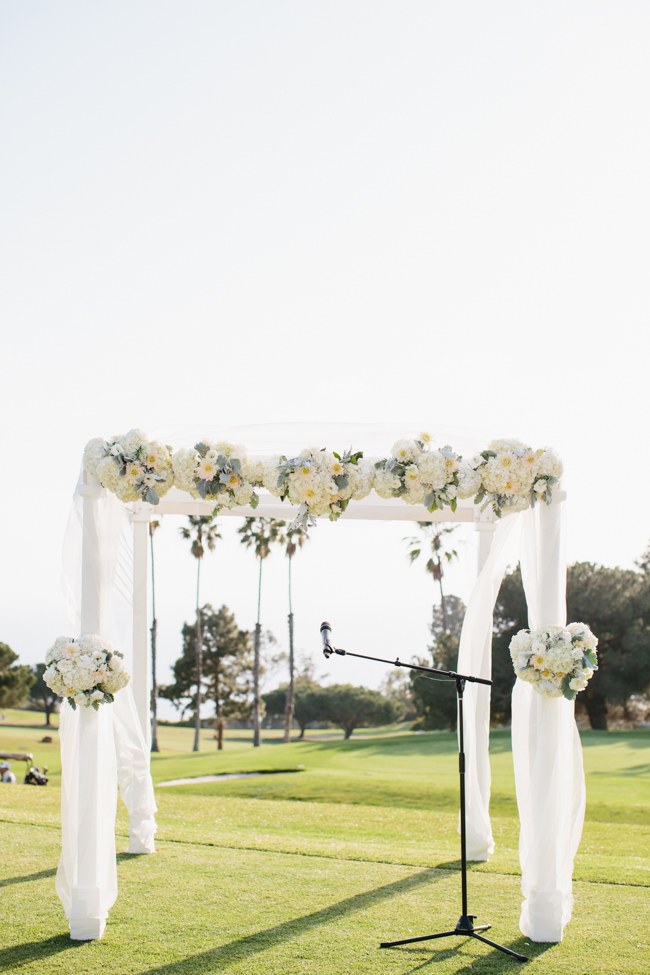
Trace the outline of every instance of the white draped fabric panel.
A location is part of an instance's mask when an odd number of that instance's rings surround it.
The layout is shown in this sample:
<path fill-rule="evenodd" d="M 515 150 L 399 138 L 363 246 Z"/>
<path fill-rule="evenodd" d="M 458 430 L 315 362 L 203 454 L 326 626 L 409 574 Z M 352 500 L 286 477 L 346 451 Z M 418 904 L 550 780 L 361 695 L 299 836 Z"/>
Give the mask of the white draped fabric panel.
<path fill-rule="evenodd" d="M 468 603 L 461 634 L 457 669 L 459 673 L 491 679 L 491 672 L 493 612 L 500 585 L 508 565 L 517 552 L 515 545 L 519 528 L 519 515 L 513 513 L 498 523 L 491 546 Z M 466 801 L 467 855 L 470 860 L 487 860 L 494 848 L 489 812 L 491 781 L 489 750 L 490 712 L 490 690 L 488 686 L 467 682 L 464 692 L 464 727 L 466 758 Z"/>
<path fill-rule="evenodd" d="M 559 942 L 572 913 L 572 871 L 584 821 L 585 791 L 581 744 L 574 717 L 574 703 L 561 698 L 544 698 L 531 685 L 517 679 L 513 692 L 512 735 L 516 788 L 520 819 L 520 855 L 523 901 L 520 923 L 521 932 L 536 942 Z M 544 505 L 524 513 L 521 564 L 531 630 L 566 624 L 566 565 L 563 542 L 564 504 Z"/>
<path fill-rule="evenodd" d="M 113 705 L 103 705 L 97 710 L 63 706 L 60 733 L 62 761 L 62 852 L 55 885 L 70 923 L 71 938 L 81 940 L 102 937 L 108 912 L 117 894 L 115 855 L 115 818 L 118 781 L 122 798 L 129 812 L 130 834 L 129 852 L 153 853 L 156 808 L 149 766 L 149 755 L 129 685 L 117 694 Z M 126 507 L 106 491 L 79 483 L 65 538 L 63 576 L 72 626 L 76 634 L 98 633 L 125 653 L 127 667 L 131 667 L 130 518 Z"/>

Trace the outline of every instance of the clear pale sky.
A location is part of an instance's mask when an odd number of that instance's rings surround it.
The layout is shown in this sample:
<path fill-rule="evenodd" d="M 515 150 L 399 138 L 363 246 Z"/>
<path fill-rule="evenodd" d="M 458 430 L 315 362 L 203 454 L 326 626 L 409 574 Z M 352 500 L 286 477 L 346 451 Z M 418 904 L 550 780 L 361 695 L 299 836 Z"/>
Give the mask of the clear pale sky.
<path fill-rule="evenodd" d="M 138 426 L 150 431 L 247 423 L 309 421 L 400 423 L 408 434 L 451 424 L 555 447 L 565 460 L 569 510 L 569 559 L 632 566 L 649 541 L 647 423 L 650 118 L 650 7 L 644 2 L 444 2 L 397 0 L 83 3 L 55 1 L 0 4 L 2 429 L 1 638 L 33 663 L 68 626 L 60 587 L 61 542 L 84 443 Z M 296 566 L 297 643 L 305 654 L 319 656 L 318 623 L 331 615 L 339 643 L 361 650 L 424 651 L 434 589 L 422 568 L 405 564 L 404 526 L 322 524 Z M 193 612 L 194 565 L 169 518 L 159 534 L 161 680 L 178 652 L 180 626 Z M 242 627 L 255 623 L 255 564 L 236 543 L 230 521 L 222 548 L 206 564 L 204 599 L 232 606 Z M 265 568 L 264 623 L 285 641 L 285 561 L 277 554 Z M 473 567 L 470 534 L 463 563 L 449 576 L 449 590 L 468 595 Z M 376 685 L 386 674 L 343 663 L 329 678 Z"/>

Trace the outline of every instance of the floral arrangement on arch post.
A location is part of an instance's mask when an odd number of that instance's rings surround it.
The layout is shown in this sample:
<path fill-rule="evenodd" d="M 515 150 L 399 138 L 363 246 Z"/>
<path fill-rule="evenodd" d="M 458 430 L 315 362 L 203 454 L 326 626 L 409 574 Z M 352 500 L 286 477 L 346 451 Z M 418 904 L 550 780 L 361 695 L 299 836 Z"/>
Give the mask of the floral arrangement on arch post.
<path fill-rule="evenodd" d="M 250 464 L 243 446 L 222 442 L 213 443 L 207 440 L 197 443 L 192 449 L 180 449 L 174 452 L 173 459 L 175 485 L 194 497 L 215 502 L 215 511 L 223 507 L 230 509 L 239 506 L 249 506 L 255 510 L 259 501 L 255 488 L 262 478 L 262 466 Z"/>
<path fill-rule="evenodd" d="M 346 509 L 351 499 L 359 500 L 367 496 L 372 488 L 374 479 L 372 464 L 362 463 L 363 451 L 353 452 L 351 448 L 342 454 L 324 449 L 308 448 L 295 457 L 289 458 L 283 455 L 269 462 L 264 469 L 263 484 L 270 493 L 283 501 L 287 499 L 293 504 L 299 506 L 299 512 L 293 524 L 298 527 L 306 527 L 315 523 L 315 518 L 320 515 L 328 515 L 331 521 L 337 520 Z"/>
<path fill-rule="evenodd" d="M 450 446 L 445 446 L 440 449 L 431 449 L 432 437 L 427 433 L 421 433 L 419 439 L 401 439 L 393 445 L 390 457 L 375 462 L 375 490 L 380 497 L 386 498 L 399 497 L 411 504 L 422 504 L 431 512 L 448 507 L 455 512 L 458 499 L 470 498 L 480 487 L 480 476 L 454 452 Z"/>
<path fill-rule="evenodd" d="M 171 448 L 155 441 L 150 441 L 144 432 L 134 428 L 124 435 L 115 437 L 108 441 L 98 438 L 92 440 L 86 445 L 83 461 L 85 470 L 124 502 L 143 501 L 155 505 L 172 486 L 174 481 Z"/>
<path fill-rule="evenodd" d="M 58 696 L 67 700 L 71 707 L 91 707 L 97 711 L 101 704 L 113 702 L 116 693 L 129 682 L 130 676 L 124 667 L 124 655 L 95 633 L 78 638 L 59 637 L 48 651 L 45 658 L 46 668 L 43 675 L 44 682 Z"/>
<path fill-rule="evenodd" d="M 552 626 L 542 630 L 532 630 L 524 629 L 517 632 L 510 642 L 510 654 L 517 677 L 533 685 L 536 691 L 546 697 L 563 697 L 572 701 L 580 691 L 585 689 L 597 666 L 597 639 L 586 624 L 577 622 L 564 626 Z"/>
<path fill-rule="evenodd" d="M 534 450 L 518 440 L 493 440 L 485 450 L 476 455 L 469 464 L 481 481 L 474 502 L 485 507 L 490 506 L 499 519 L 503 514 L 523 510 L 541 500 L 551 505 L 553 489 L 559 482 L 563 469 L 561 461 L 554 451 L 547 449 Z"/>

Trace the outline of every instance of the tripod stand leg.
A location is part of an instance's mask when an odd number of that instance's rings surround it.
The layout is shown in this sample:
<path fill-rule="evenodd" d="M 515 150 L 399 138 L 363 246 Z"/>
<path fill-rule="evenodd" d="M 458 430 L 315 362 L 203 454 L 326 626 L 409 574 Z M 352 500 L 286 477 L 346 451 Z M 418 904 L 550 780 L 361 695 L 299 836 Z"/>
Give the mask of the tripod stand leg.
<path fill-rule="evenodd" d="M 449 936 L 458 934 L 458 932 L 454 930 L 454 931 L 445 932 L 394 941 L 381 943 L 379 947 L 386 948 L 406 944 L 425 941 Z"/>
<path fill-rule="evenodd" d="M 472 931 L 471 936 L 493 947 L 506 954 L 511 956 L 520 961 L 524 962 L 529 960 L 528 958 L 508 948 L 490 940 Z"/>

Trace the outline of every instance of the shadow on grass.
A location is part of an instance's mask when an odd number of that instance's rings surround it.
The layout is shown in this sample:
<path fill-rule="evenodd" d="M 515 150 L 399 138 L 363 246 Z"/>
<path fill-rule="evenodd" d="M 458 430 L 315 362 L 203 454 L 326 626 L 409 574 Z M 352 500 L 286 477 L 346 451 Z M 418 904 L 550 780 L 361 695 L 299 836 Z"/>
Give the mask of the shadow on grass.
<path fill-rule="evenodd" d="M 46 878 L 53 877 L 56 873 L 56 868 L 53 868 L 26 875 L 6 878 L 0 881 L 0 888 L 3 887 L 21 883 L 35 882 Z"/>
<path fill-rule="evenodd" d="M 468 941 L 481 945 L 476 939 L 469 939 L 458 936 L 456 942 L 447 942 L 454 947 L 433 947 L 434 942 L 423 943 L 418 947 L 411 945 L 386 950 L 403 952 L 411 955 L 427 953 L 430 957 L 402 973 L 402 975 L 414 975 L 418 972 L 424 972 L 429 965 L 437 964 L 445 960 L 456 958 L 461 963 L 464 955 L 458 951 L 465 947 Z M 457 969 L 454 975 L 475 975 L 478 964 L 485 975 L 503 975 L 519 970 L 519 965 L 525 964 L 494 948 L 484 945 L 485 953 L 478 959 L 473 956 L 464 967 Z M 531 943 L 522 936 L 503 946 L 525 956 L 530 963 L 556 945 L 549 943 Z M 440 940 L 436 944 L 441 945 Z"/>
<path fill-rule="evenodd" d="M 227 944 L 178 961 L 148 970 L 140 975 L 198 975 L 202 973 L 227 971 L 227 966 L 255 954 L 271 949 L 277 944 L 301 937 L 314 927 L 335 921 L 346 915 L 362 910 L 393 896 L 440 879 L 433 869 L 426 869 L 412 876 L 345 899 L 320 910 L 238 939 Z"/>
<path fill-rule="evenodd" d="M 41 962 L 47 958 L 66 950 L 73 949 L 88 943 L 83 941 L 72 941 L 67 933 L 44 940 L 31 942 L 0 949 L 0 971 L 15 971 L 20 966 L 26 965 L 37 959 Z"/>

